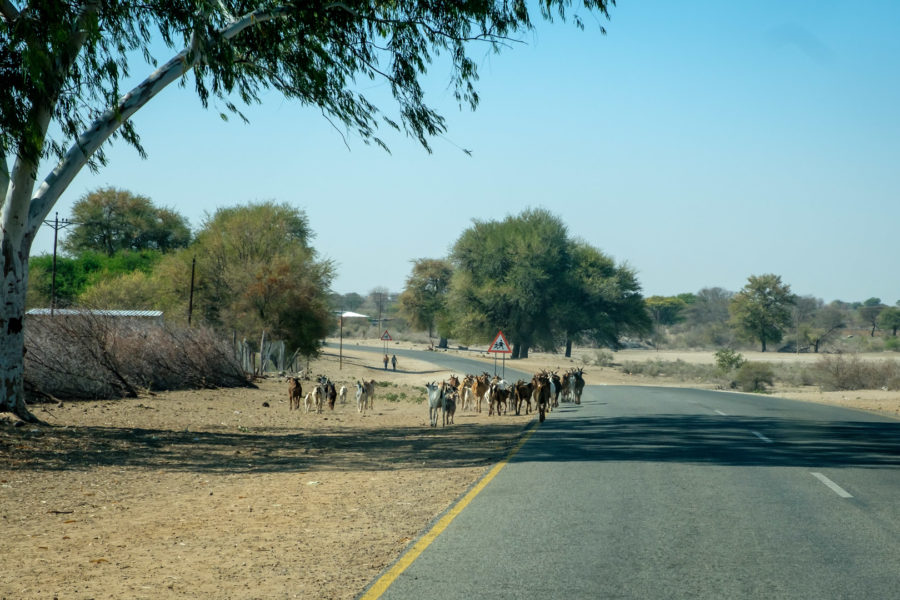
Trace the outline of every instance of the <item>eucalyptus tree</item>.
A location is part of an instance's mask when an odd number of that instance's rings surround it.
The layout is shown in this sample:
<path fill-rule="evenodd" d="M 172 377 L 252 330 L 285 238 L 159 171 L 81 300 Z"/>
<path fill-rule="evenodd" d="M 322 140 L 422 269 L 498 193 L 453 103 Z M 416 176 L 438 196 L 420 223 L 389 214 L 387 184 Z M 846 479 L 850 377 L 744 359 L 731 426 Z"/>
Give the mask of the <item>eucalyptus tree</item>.
<path fill-rule="evenodd" d="M 258 103 L 269 89 L 318 109 L 369 144 L 385 145 L 378 133 L 379 123 L 404 132 L 428 148 L 428 139 L 445 131 L 445 119 L 427 104 L 419 81 L 438 54 L 450 62 L 453 93 L 460 105 L 477 106 L 477 63 L 468 56 L 472 43 L 482 42 L 495 51 L 509 45 L 511 39 L 534 27 L 527 3 L 502 1 L 426 3 L 410 0 L 392 2 L 213 0 L 98 2 L 94 0 L 74 0 L 70 2 L 2 0 L 0 4 L 0 200 L 0 261 L 0 410 L 12 411 L 25 420 L 36 420 L 25 406 L 23 382 L 24 316 L 28 260 L 34 236 L 58 199 L 83 167 L 99 168 L 107 162 L 103 146 L 117 137 L 145 154 L 130 118 L 171 83 L 191 78 L 198 97 L 205 107 L 212 96 L 238 115 L 237 102 Z M 376 86 L 357 84 L 357 80 L 385 80 L 396 104 L 396 119 L 386 115 L 359 90 Z M 133 56 L 141 56 L 154 72 L 126 94 L 120 87 L 135 68 Z M 543 17 L 566 16 L 569 0 L 546 0 L 537 4 Z M 161 39 L 174 56 L 160 65 L 152 52 L 154 38 Z M 611 0 L 581 0 L 586 11 L 606 16 Z M 40 183 L 37 173 L 50 171 Z"/>

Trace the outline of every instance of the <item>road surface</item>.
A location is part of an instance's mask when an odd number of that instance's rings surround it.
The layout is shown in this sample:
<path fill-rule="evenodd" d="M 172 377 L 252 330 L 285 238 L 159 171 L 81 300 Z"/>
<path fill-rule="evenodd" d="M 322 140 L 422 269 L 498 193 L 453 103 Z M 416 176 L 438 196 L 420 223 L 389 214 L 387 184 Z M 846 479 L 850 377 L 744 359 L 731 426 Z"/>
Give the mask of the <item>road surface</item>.
<path fill-rule="evenodd" d="M 457 513 L 399 575 L 389 572 L 363 596 L 389 599 L 508 598 L 779 598 L 802 599 L 850 598 L 881 599 L 900 598 L 900 422 L 861 412 L 764 396 L 671 388 L 588 386 L 581 406 L 564 405 L 539 426 L 515 455 Z M 474 370 L 456 362 L 441 365 L 462 372 Z M 427 359 L 437 363 L 442 355 L 428 353 Z"/>

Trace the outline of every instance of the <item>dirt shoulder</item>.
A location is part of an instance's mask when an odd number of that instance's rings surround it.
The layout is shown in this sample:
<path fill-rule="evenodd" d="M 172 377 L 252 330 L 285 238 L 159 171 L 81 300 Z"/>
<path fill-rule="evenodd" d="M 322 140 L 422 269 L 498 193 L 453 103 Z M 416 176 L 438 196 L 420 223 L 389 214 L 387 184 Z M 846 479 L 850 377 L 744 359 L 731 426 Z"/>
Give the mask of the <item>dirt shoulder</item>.
<path fill-rule="evenodd" d="M 119 401 L 77 402 L 33 407 L 37 415 L 51 425 L 14 427 L 8 419 L 0 427 L 0 517 L 4 532 L 0 542 L 5 567 L 0 573 L 0 598 L 352 598 L 493 464 L 502 459 L 532 421 L 532 416 L 489 417 L 485 414 L 457 414 L 455 426 L 429 428 L 422 375 L 372 369 L 371 356 L 346 352 L 342 369 L 332 353 L 310 364 L 311 372 L 327 374 L 340 385 L 367 378 L 377 380 L 374 410 L 359 414 L 351 392 L 346 403 L 318 415 L 288 409 L 287 385 L 281 377 L 262 380 L 256 389 L 224 389 L 166 393 Z M 428 379 L 442 378 L 433 364 L 404 361 L 407 369 L 435 374 Z"/>

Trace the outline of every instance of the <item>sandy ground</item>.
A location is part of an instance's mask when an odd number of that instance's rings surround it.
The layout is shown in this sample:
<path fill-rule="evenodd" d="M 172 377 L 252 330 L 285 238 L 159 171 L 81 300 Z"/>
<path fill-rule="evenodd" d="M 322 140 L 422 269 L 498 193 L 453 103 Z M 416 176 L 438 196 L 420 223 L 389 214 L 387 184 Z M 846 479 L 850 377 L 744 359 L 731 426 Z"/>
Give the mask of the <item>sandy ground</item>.
<path fill-rule="evenodd" d="M 260 381 L 257 389 L 205 390 L 152 395 L 132 400 L 64 403 L 36 407 L 36 414 L 49 425 L 14 427 L 10 419 L 0 420 L 0 561 L 0 598 L 352 598 L 512 447 L 533 420 L 533 415 L 495 417 L 458 411 L 455 426 L 428 428 L 423 383 L 449 375 L 425 361 L 402 360 L 397 373 L 380 369 L 379 356 L 359 351 L 345 341 L 342 369 L 331 350 L 309 366 L 313 374 L 325 373 L 340 385 L 367 378 L 378 381 L 374 410 L 360 415 L 351 391 L 348 402 L 320 415 L 288 410 L 287 384 L 277 376 Z M 777 395 L 900 415 L 900 396 L 895 392 L 820 393 L 815 390 L 778 389 Z M 586 366 L 587 384 L 684 385 L 676 382 L 625 375 L 613 368 Z M 576 352 L 574 358 L 537 354 L 514 363 L 517 369 L 531 371 L 581 366 L 592 351 Z M 712 353 L 619 352 L 613 360 L 710 360 Z M 494 361 L 484 353 L 485 371 Z M 400 342 L 392 347 L 414 347 Z"/>

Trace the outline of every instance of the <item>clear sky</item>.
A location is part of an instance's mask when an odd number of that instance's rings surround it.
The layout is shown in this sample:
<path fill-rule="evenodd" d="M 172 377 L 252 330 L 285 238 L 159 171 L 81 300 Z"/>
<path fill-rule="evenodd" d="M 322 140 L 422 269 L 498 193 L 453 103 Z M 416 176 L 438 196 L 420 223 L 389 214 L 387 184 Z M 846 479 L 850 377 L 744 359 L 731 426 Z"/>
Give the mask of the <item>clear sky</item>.
<path fill-rule="evenodd" d="M 584 32 L 567 23 L 544 24 L 500 56 L 473 47 L 480 64 L 480 107 L 474 112 L 457 108 L 440 58 L 428 79 L 428 98 L 448 118 L 449 130 L 429 154 L 414 140 L 384 132 L 392 150 L 390 155 L 351 136 L 345 140 L 314 108 L 291 103 L 274 94 L 244 112 L 252 123 L 220 120 L 216 106 L 204 111 L 191 88 L 169 87 L 133 118 L 150 157 L 146 161 L 121 142 L 109 149 L 111 164 L 95 175 L 84 169 L 55 207 L 66 218 L 77 198 L 98 187 L 112 186 L 147 196 L 187 217 L 195 229 L 218 208 L 265 200 L 290 203 L 308 214 L 319 256 L 336 262 L 333 291 L 366 293 L 378 286 L 401 292 L 414 258 L 442 258 L 473 220 L 497 220 L 535 206 L 548 209 L 566 223 L 572 236 L 581 238 L 637 271 L 645 295 L 671 295 L 716 286 L 737 292 L 751 274 L 776 273 L 798 294 L 849 301 L 878 297 L 890 305 L 900 299 L 900 45 L 900 3 L 893 0 L 857 2 L 776 0 L 755 2 L 620 0 L 600 36 L 597 18 L 588 16 Z M 52 230 L 44 226 L 31 254 L 51 252 Z M 373 84 L 371 94 L 384 99 L 386 85 Z"/>

